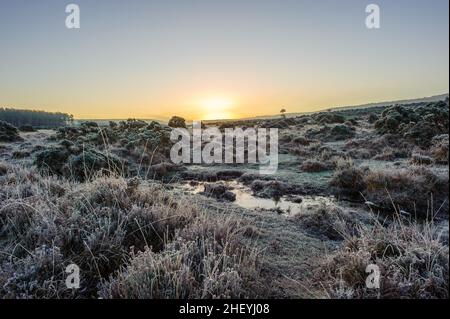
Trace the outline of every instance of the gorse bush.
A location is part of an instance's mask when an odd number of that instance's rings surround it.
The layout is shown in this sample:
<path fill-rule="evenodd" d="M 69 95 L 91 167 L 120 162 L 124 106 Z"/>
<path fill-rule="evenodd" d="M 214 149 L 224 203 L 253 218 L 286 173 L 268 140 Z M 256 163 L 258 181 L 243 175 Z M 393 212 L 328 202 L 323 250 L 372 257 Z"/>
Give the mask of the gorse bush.
<path fill-rule="evenodd" d="M 37 130 L 31 125 L 20 125 L 18 129 L 23 132 L 34 132 Z"/>
<path fill-rule="evenodd" d="M 436 135 L 448 133 L 449 127 L 449 105 L 448 100 L 435 102 L 419 106 L 406 106 L 398 105 L 388 108 L 382 112 L 380 119 L 375 122 L 375 127 L 381 134 L 390 133 L 399 134 L 419 145 L 427 145 L 432 139 Z"/>
<path fill-rule="evenodd" d="M 75 163 L 74 177 L 83 180 L 87 178 L 86 174 L 80 174 L 84 168 L 78 165 L 82 160 L 90 162 L 93 173 L 100 171 L 115 173 L 119 173 L 125 176 L 129 173 L 130 176 L 138 175 L 143 177 L 164 178 L 178 168 L 174 166 L 164 172 L 154 165 L 159 165 L 169 168 L 169 156 L 172 143 L 170 139 L 171 128 L 154 121 L 148 122 L 142 120 L 128 119 L 127 121 L 113 122 L 108 126 L 100 126 L 94 122 L 83 122 L 80 126 L 59 128 L 55 139 L 60 141 L 61 146 L 77 157 L 69 159 Z M 85 155 L 81 156 L 84 149 Z M 103 157 L 99 152 L 104 153 Z"/>
<path fill-rule="evenodd" d="M 326 112 L 322 113 L 318 113 L 318 114 L 313 116 L 313 118 L 317 123 L 322 124 L 345 123 L 345 117 L 342 115 L 331 112 L 325 113 Z"/>
<path fill-rule="evenodd" d="M 186 128 L 186 126 L 185 119 L 181 117 L 175 116 L 174 116 L 169 120 L 168 125 L 169 126 L 175 128 Z"/>
<path fill-rule="evenodd" d="M 95 177 L 99 174 L 108 175 L 120 175 L 125 176 L 127 172 L 127 163 L 112 154 L 106 154 L 91 148 L 85 150 L 72 147 L 69 141 L 64 140 L 60 143 L 63 147 L 49 147 L 37 153 L 33 162 L 41 172 L 48 174 L 52 174 L 69 178 L 81 182 Z"/>
<path fill-rule="evenodd" d="M 23 139 L 19 136 L 17 128 L 10 124 L 6 122 L 2 121 L 0 121 L 0 142 L 13 142 L 20 141 Z"/>

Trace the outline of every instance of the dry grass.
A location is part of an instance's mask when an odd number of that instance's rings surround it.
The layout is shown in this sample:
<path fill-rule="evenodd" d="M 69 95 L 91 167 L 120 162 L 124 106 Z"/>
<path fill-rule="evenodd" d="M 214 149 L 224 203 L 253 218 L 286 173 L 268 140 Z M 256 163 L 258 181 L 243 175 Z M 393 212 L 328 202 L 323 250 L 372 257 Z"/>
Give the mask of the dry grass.
<path fill-rule="evenodd" d="M 292 219 L 303 226 L 306 232 L 311 235 L 322 239 L 337 240 L 343 240 L 347 234 L 355 234 L 357 230 L 358 217 L 336 206 L 332 205 L 321 204 L 317 207 L 308 211 L 308 213 L 295 215 Z"/>
<path fill-rule="evenodd" d="M 437 226 L 432 222 L 428 222 L 421 224 L 398 219 L 385 226 L 376 220 L 372 227 L 361 226 L 358 235 L 349 234 L 346 238 L 343 247 L 336 252 L 328 256 L 316 274 L 327 294 L 331 298 L 449 298 L 449 252 L 448 243 L 443 243 L 441 239 L 442 234 Z M 380 289 L 369 289 L 366 285 L 366 267 L 371 264 L 376 264 L 380 270 Z"/>
<path fill-rule="evenodd" d="M 444 164 L 448 164 L 449 162 L 449 137 L 448 133 L 443 135 L 435 136 L 432 141 L 432 145 L 430 149 L 430 152 L 433 158 L 440 163 Z"/>
<path fill-rule="evenodd" d="M 330 182 L 330 185 L 334 187 L 338 190 L 341 195 L 347 196 L 351 198 L 357 198 L 361 196 L 361 192 L 365 189 L 366 185 L 364 179 L 366 172 L 362 169 L 358 167 L 354 164 L 352 160 L 348 160 L 340 159 L 337 163 L 333 178 Z"/>
<path fill-rule="evenodd" d="M 333 169 L 333 163 L 320 161 L 318 160 L 311 159 L 305 161 L 301 164 L 300 169 L 305 172 L 321 172 Z"/>
<path fill-rule="evenodd" d="M 421 166 L 412 166 L 406 169 L 390 170 L 371 170 L 357 166 L 351 161 L 340 161 L 330 183 L 334 188 L 336 194 L 350 197 L 354 199 L 366 200 L 371 202 L 377 207 L 382 210 L 391 211 L 394 204 L 396 212 L 399 212 L 421 218 L 432 217 L 434 216 L 428 216 L 428 212 L 432 211 L 442 215 L 448 214 L 448 195 L 449 191 L 448 182 L 448 175 L 444 173 L 438 173 Z"/>
<path fill-rule="evenodd" d="M 448 191 L 449 193 L 448 175 L 444 174 L 439 174 L 424 167 L 413 167 L 406 169 L 402 169 L 393 171 L 389 170 L 384 170 L 372 171 L 364 177 L 366 188 L 364 192 L 366 199 L 376 204 L 386 210 L 391 209 L 393 204 L 396 208 L 396 211 L 416 217 L 425 218 L 431 218 L 435 216 L 429 216 L 428 212 L 435 212 L 433 214 L 448 215 Z"/>
<path fill-rule="evenodd" d="M 155 253 L 148 249 L 131 259 L 127 266 L 122 269 L 117 276 L 102 284 L 100 296 L 106 298 L 213 298 L 239 298 L 258 297 L 263 292 L 253 289 L 256 284 L 255 280 L 258 276 L 255 251 L 249 251 L 235 242 L 235 238 L 244 228 L 231 219 L 218 220 L 214 226 L 208 218 L 204 217 L 199 219 L 191 227 L 181 230 L 177 235 L 177 239 L 173 241 L 160 253 Z"/>
<path fill-rule="evenodd" d="M 245 230 L 243 222 L 236 218 L 224 217 L 220 212 L 208 211 L 184 197 L 171 193 L 159 184 L 144 182 L 138 179 L 126 179 L 119 177 L 98 177 L 84 183 L 73 182 L 49 176 L 43 177 L 33 170 L 1 163 L 0 171 L 0 298 L 96 298 L 100 292 L 102 297 L 131 296 L 173 297 L 254 296 L 260 293 L 250 288 L 259 281 L 254 252 L 245 248 L 243 241 Z M 139 290 L 133 286 L 133 278 L 144 278 L 149 272 L 137 273 L 140 263 L 158 265 L 167 264 L 172 257 L 182 261 L 181 269 L 189 267 L 197 282 L 183 288 L 190 294 L 180 294 L 176 291 L 168 292 L 168 278 L 159 286 L 154 286 L 155 282 L 147 282 L 153 286 L 146 287 L 139 281 Z M 65 267 L 72 262 L 81 268 L 81 289 L 73 291 L 65 288 Z M 183 271 L 170 274 L 171 285 L 175 287 L 180 283 L 186 284 Z M 120 289 L 113 284 L 120 282 Z M 134 291 L 128 293 L 119 289 Z M 149 292 L 142 295 L 140 290 Z M 174 261 L 173 267 L 180 265 Z M 104 283 L 99 291 L 99 283 Z"/>

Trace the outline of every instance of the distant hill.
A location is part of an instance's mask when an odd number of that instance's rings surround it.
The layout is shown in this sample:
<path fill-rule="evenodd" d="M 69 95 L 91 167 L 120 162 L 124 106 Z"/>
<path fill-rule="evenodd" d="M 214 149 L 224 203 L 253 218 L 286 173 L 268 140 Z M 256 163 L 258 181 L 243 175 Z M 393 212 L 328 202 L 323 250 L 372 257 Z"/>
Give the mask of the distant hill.
<path fill-rule="evenodd" d="M 349 106 L 342 106 L 326 108 L 313 112 L 308 112 L 286 113 L 285 116 L 288 117 L 294 117 L 316 113 L 320 112 L 333 111 L 342 111 L 354 109 L 361 109 L 375 107 L 388 106 L 398 104 L 407 104 L 422 103 L 433 102 L 443 100 L 449 96 L 448 92 L 447 94 L 444 94 L 427 97 L 412 99 L 401 100 L 380 102 Z M 260 120 L 278 118 L 280 117 L 280 113 L 275 115 L 270 115 L 251 117 L 241 118 L 237 119 L 209 120 L 203 121 L 206 123 L 211 123 L 232 121 L 243 120 Z M 96 122 L 100 125 L 108 125 L 109 121 L 117 122 L 121 120 L 97 119 L 93 119 L 89 120 L 83 119 L 77 119 L 74 121 L 76 125 L 86 121 L 92 121 Z M 167 124 L 168 120 L 156 119 L 141 119 L 148 122 L 154 121 L 158 122 L 162 124 Z M 192 124 L 192 121 L 187 120 L 186 123 L 188 124 Z"/>
<path fill-rule="evenodd" d="M 371 103 L 355 106 L 351 106 L 335 107 L 327 110 L 333 111 L 336 110 L 342 110 L 358 108 L 365 108 L 381 106 L 388 106 L 398 104 L 408 104 L 423 103 L 434 102 L 444 100 L 449 97 L 449 93 L 445 94 L 444 94 L 427 97 L 414 99 L 401 100 L 391 101 L 385 102 Z"/>
<path fill-rule="evenodd" d="M 363 104 L 362 105 L 344 106 L 332 107 L 325 109 L 320 110 L 313 112 L 305 112 L 289 113 L 285 113 L 286 117 L 295 117 L 319 112 L 334 111 L 339 111 L 355 109 L 371 108 L 372 107 L 388 106 L 398 104 L 406 104 L 423 103 L 434 102 L 444 100 L 449 97 L 449 93 L 427 97 L 412 99 L 401 100 L 380 102 Z M 272 115 L 252 117 L 246 118 L 244 119 L 268 119 L 280 117 L 277 113 L 276 115 Z"/>

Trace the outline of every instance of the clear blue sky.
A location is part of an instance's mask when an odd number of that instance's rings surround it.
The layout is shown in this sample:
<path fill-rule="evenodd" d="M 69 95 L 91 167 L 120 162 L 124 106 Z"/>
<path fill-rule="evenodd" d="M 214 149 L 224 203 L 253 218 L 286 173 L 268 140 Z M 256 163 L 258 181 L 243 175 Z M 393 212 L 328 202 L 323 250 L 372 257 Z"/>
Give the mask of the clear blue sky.
<path fill-rule="evenodd" d="M 418 97 L 448 92 L 449 62 L 449 0 L 220 0 L 128 0 L 77 0 L 69 1 L 47 0 L 0 0 L 0 106 L 65 111 L 81 118 L 166 117 L 176 113 L 189 118 L 275 114 L 284 106 L 289 112 L 309 111 L 333 106 Z M 68 30 L 65 26 L 65 6 L 72 1 L 81 7 L 81 30 Z M 365 26 L 365 6 L 374 2 L 381 7 L 381 30 L 368 30 Z"/>

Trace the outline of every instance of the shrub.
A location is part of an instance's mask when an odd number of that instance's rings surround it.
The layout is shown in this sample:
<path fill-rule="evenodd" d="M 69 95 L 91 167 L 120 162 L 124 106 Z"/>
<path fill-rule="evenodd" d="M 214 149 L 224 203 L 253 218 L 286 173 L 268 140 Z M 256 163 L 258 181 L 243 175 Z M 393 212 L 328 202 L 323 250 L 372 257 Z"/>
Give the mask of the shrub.
<path fill-rule="evenodd" d="M 29 157 L 32 154 L 28 151 L 14 151 L 12 154 L 12 158 L 17 159 L 21 159 Z"/>
<path fill-rule="evenodd" d="M 29 125 L 23 125 L 19 127 L 19 130 L 23 132 L 36 132 L 36 130 L 33 126 Z"/>
<path fill-rule="evenodd" d="M 352 138 L 355 134 L 355 130 L 351 127 L 344 124 L 339 124 L 331 126 L 325 126 L 317 130 L 315 129 L 309 130 L 306 135 L 310 138 L 316 138 L 324 140 L 333 141 L 338 141 L 347 139 Z"/>
<path fill-rule="evenodd" d="M 444 134 L 448 134 L 449 128 L 449 107 L 448 102 L 440 101 L 418 106 L 407 106 L 397 105 L 386 109 L 382 114 L 380 119 L 375 122 L 375 128 L 382 134 L 388 133 L 399 134 L 419 145 L 427 145 L 435 135 Z"/>
<path fill-rule="evenodd" d="M 366 172 L 362 169 L 355 166 L 352 161 L 339 160 L 337 164 L 334 174 L 330 182 L 330 185 L 336 188 L 339 194 L 353 198 L 360 198 L 362 191 L 364 191 L 366 187 L 364 176 Z"/>
<path fill-rule="evenodd" d="M 176 128 L 186 128 L 186 126 L 185 119 L 181 117 L 175 116 L 174 116 L 169 120 L 168 125 L 169 127 Z"/>
<path fill-rule="evenodd" d="M 430 149 L 430 152 L 433 158 L 438 162 L 444 164 L 448 164 L 449 162 L 449 137 L 448 133 L 443 135 L 439 135 L 434 137 L 432 141 L 432 145 Z"/>
<path fill-rule="evenodd" d="M 86 150 L 79 154 L 70 157 L 67 163 L 67 167 L 72 177 L 79 181 L 84 181 L 92 177 L 95 173 L 99 172 L 109 174 L 125 175 L 125 164 L 118 158 L 111 154 L 106 155 L 95 150 Z"/>
<path fill-rule="evenodd" d="M 0 121 L 0 142 L 14 142 L 24 140 L 19 136 L 17 128 L 4 121 Z"/>
<path fill-rule="evenodd" d="M 58 147 L 51 147 L 37 153 L 34 160 L 34 163 L 41 172 L 52 174 L 61 175 L 65 172 L 63 169 L 70 155 L 70 153 L 67 149 Z"/>
<path fill-rule="evenodd" d="M 331 130 L 331 134 L 336 135 L 336 139 L 345 139 L 353 136 L 354 134 L 354 133 L 353 129 L 346 125 L 342 124 L 340 125 L 335 125 Z"/>
<path fill-rule="evenodd" d="M 370 113 L 368 117 L 368 122 L 371 124 L 375 123 L 378 119 L 379 119 L 377 115 L 373 113 Z"/>
<path fill-rule="evenodd" d="M 113 121 L 109 121 L 109 124 L 108 122 L 109 127 L 113 129 L 117 128 L 118 125 L 117 122 Z"/>
<path fill-rule="evenodd" d="M 318 124 L 327 124 L 344 123 L 345 121 L 345 117 L 339 114 L 331 113 L 320 113 L 312 117 Z"/>
<path fill-rule="evenodd" d="M 4 162 L 0 162 L 0 176 L 6 175 L 10 169 L 10 165 Z"/>
<path fill-rule="evenodd" d="M 345 148 L 349 154 L 356 158 L 365 158 L 363 159 L 371 158 L 377 160 L 394 160 L 397 158 L 405 158 L 410 156 L 411 152 L 415 145 L 408 142 L 400 135 L 388 134 L 384 134 L 384 135 L 376 137 L 371 136 L 349 140 L 345 145 Z"/>

